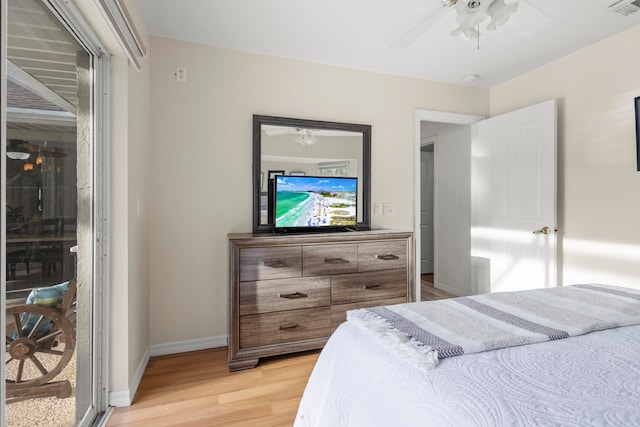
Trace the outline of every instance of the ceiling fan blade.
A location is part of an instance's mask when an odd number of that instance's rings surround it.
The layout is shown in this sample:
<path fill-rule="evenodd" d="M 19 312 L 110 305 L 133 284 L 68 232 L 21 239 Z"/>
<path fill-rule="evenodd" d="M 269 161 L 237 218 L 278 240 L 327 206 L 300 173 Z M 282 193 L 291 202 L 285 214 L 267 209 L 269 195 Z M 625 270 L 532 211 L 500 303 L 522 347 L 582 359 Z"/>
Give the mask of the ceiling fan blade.
<path fill-rule="evenodd" d="M 300 135 L 301 131 L 307 129 L 312 132 L 316 136 L 360 136 L 359 133 L 347 131 L 326 129 L 301 128 L 280 126 L 263 125 L 262 127 L 264 131 L 266 136 L 296 135 Z"/>
<path fill-rule="evenodd" d="M 66 157 L 67 155 L 61 152 L 51 151 L 44 150 L 39 152 L 45 157 L 52 158 L 59 158 Z"/>
<path fill-rule="evenodd" d="M 7 151 L 16 150 L 20 150 L 26 152 L 33 153 L 37 153 L 40 149 L 38 146 L 27 142 L 23 140 L 9 140 L 7 147 Z"/>
<path fill-rule="evenodd" d="M 447 13 L 454 13 L 448 8 L 441 5 L 436 9 L 434 9 L 412 27 L 389 45 L 392 49 L 404 49 L 413 43 L 426 32 L 435 24 L 444 18 Z"/>
<path fill-rule="evenodd" d="M 293 134 L 297 133 L 295 128 L 291 127 L 290 127 L 264 125 L 263 124 L 263 129 L 266 135 L 269 136 L 275 136 L 280 135 Z"/>

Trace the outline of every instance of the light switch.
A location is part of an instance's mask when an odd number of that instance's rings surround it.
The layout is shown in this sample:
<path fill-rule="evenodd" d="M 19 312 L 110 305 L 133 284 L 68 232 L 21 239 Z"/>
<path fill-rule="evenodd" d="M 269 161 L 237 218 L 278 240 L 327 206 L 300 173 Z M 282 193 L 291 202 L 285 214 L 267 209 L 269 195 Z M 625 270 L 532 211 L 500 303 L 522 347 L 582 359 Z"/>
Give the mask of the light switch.
<path fill-rule="evenodd" d="M 186 83 L 187 79 L 187 71 L 186 67 L 177 67 L 176 70 L 175 77 L 176 75 L 176 80 L 177 82 Z"/>
<path fill-rule="evenodd" d="M 375 203 L 374 204 L 374 215 L 383 215 L 383 210 L 382 203 L 378 202 L 377 202 Z"/>
<path fill-rule="evenodd" d="M 393 203 L 384 203 L 383 208 L 383 214 L 386 215 L 394 215 L 395 213 L 395 208 Z"/>

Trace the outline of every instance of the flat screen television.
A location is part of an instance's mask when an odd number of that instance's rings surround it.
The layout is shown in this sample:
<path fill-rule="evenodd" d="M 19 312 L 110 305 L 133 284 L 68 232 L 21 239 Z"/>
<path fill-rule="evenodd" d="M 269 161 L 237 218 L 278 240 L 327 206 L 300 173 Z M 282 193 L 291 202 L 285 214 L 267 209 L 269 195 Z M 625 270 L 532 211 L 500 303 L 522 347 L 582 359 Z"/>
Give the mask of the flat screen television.
<path fill-rule="evenodd" d="M 275 207 L 274 228 L 276 232 L 337 231 L 355 230 L 357 223 L 357 178 L 353 177 L 287 176 L 279 175 L 275 177 Z"/>

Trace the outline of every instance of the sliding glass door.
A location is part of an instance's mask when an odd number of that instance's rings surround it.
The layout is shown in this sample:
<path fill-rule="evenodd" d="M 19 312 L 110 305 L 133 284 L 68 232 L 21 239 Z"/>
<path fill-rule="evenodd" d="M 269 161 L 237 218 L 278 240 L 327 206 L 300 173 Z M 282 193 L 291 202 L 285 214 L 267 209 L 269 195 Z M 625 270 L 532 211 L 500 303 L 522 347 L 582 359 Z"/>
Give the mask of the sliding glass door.
<path fill-rule="evenodd" d="M 5 146 L 3 200 L 5 206 L 3 252 L 5 269 L 3 289 L 6 315 L 5 388 L 6 396 L 4 412 L 6 426 L 88 425 L 105 405 L 102 394 L 103 350 L 95 331 L 102 330 L 104 301 L 96 298 L 102 285 L 101 264 L 95 261 L 104 249 L 100 244 L 102 198 L 99 185 L 102 171 L 98 168 L 101 150 L 100 126 L 102 98 L 96 95 L 104 65 L 91 41 L 83 37 L 73 5 L 53 0 L 3 0 L 7 6 L 2 29 L 7 48 L 3 50 L 6 112 L 3 142 Z"/>

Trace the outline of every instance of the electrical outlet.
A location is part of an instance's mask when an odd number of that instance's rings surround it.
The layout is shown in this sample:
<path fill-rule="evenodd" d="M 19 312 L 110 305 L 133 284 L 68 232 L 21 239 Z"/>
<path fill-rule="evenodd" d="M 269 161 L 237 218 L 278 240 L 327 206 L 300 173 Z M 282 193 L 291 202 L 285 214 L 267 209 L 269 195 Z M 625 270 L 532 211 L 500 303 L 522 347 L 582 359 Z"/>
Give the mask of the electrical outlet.
<path fill-rule="evenodd" d="M 176 80 L 177 82 L 186 83 L 187 79 L 187 71 L 186 67 L 177 67 L 176 70 L 175 77 L 176 75 Z"/>
<path fill-rule="evenodd" d="M 379 216 L 379 215 L 383 215 L 383 210 L 382 203 L 378 202 L 377 202 L 375 203 L 374 204 L 374 215 Z"/>
<path fill-rule="evenodd" d="M 395 213 L 395 208 L 393 203 L 384 203 L 383 208 L 383 214 L 386 215 L 394 215 Z"/>

